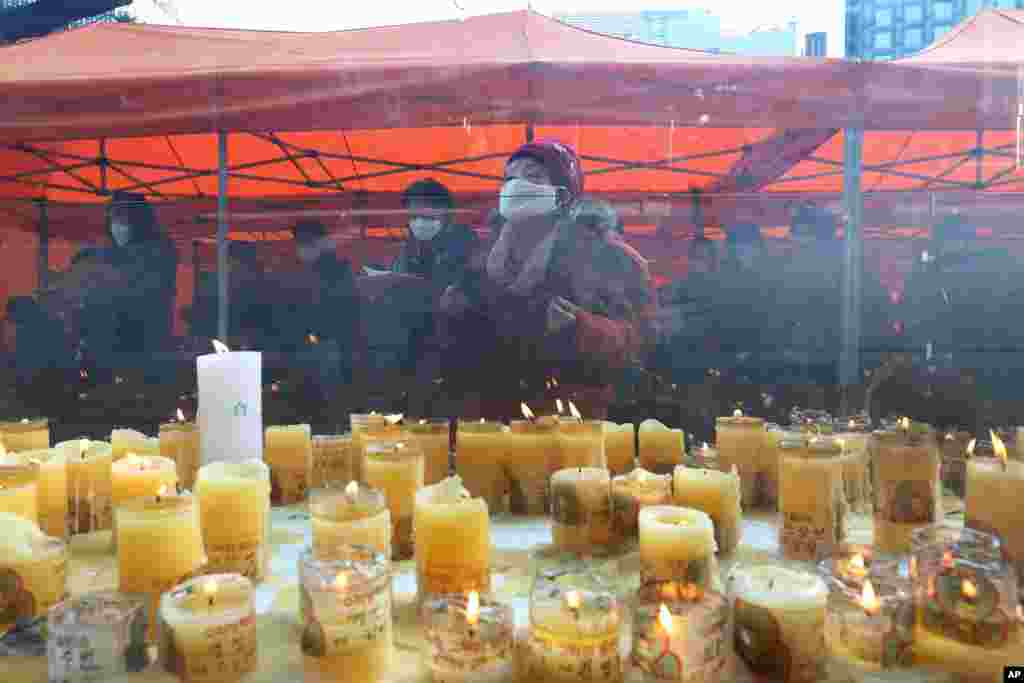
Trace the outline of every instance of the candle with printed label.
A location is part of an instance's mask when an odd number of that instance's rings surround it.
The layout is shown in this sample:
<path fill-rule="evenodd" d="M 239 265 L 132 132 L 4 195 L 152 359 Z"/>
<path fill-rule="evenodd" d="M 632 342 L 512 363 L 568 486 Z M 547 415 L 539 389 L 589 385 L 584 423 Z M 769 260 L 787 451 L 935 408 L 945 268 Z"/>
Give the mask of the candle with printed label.
<path fill-rule="evenodd" d="M 560 450 L 557 431 L 558 425 L 554 419 L 535 418 L 528 406 L 522 403 L 521 408 L 526 419 L 512 421 L 506 439 L 507 450 L 506 465 L 510 478 L 510 501 L 513 512 L 535 515 L 547 513 L 549 508 L 548 491 L 549 478 L 554 471 L 553 467 L 560 460 Z"/>
<path fill-rule="evenodd" d="M 825 637 L 830 659 L 830 671 L 835 680 L 860 680 L 865 672 L 903 671 L 912 666 L 911 645 L 913 641 L 914 611 L 910 583 L 893 570 L 881 576 L 877 565 L 871 578 L 866 579 L 858 590 L 841 581 L 833 581 L 827 605 L 825 629 Z"/>
<path fill-rule="evenodd" d="M 712 519 L 705 513 L 695 509 L 673 506 L 653 506 L 642 509 L 639 514 L 639 540 L 642 584 L 675 584 L 688 588 L 693 587 L 698 598 L 712 585 L 712 573 L 715 567 L 714 556 L 716 549 Z"/>
<path fill-rule="evenodd" d="M 105 681 L 122 674 L 139 672 L 149 667 L 152 658 L 146 642 L 147 620 L 145 600 L 120 594 L 115 591 L 99 591 L 71 597 L 57 604 L 49 610 L 47 621 L 47 655 L 50 680 L 71 683 L 90 683 L 94 681 Z"/>
<path fill-rule="evenodd" d="M 57 448 L 63 452 L 67 460 L 69 529 L 70 534 L 87 533 L 111 528 L 113 523 L 112 488 L 112 448 L 107 442 L 78 439 L 58 444 Z"/>
<path fill-rule="evenodd" d="M 475 590 L 464 596 L 446 596 L 430 600 L 424 605 L 423 614 L 425 625 L 425 663 L 435 683 L 511 683 L 514 679 L 514 621 L 511 607 L 481 596 Z"/>
<path fill-rule="evenodd" d="M 873 458 L 875 502 L 874 521 L 874 542 L 879 551 L 892 553 L 909 552 L 911 545 L 911 534 L 915 530 L 938 522 L 941 517 L 940 458 L 934 433 L 929 426 L 903 419 L 897 428 L 874 432 L 873 438 L 875 442 Z"/>
<path fill-rule="evenodd" d="M 351 480 L 344 490 L 324 489 L 315 490 L 310 493 L 310 509 L 312 521 L 313 552 L 317 557 L 327 559 L 333 557 L 339 549 L 352 545 L 368 546 L 390 558 L 392 530 L 391 519 L 384 492 Z"/>
<path fill-rule="evenodd" d="M 716 432 L 719 466 L 722 471 L 731 471 L 733 466 L 737 468 L 741 480 L 742 492 L 742 503 L 744 508 L 770 507 L 775 505 L 777 478 L 770 465 L 771 459 L 769 442 L 764 420 L 760 418 L 743 416 L 741 412 L 737 410 L 732 417 L 718 417 L 716 423 Z"/>
<path fill-rule="evenodd" d="M 487 502 L 480 498 L 475 498 L 463 487 L 460 479 L 456 476 L 447 478 L 438 484 L 421 489 L 416 495 L 414 527 L 417 584 L 420 596 L 477 592 L 486 593 L 490 588 L 491 554 L 491 539 Z"/>
<path fill-rule="evenodd" d="M 310 424 L 300 424 L 299 425 L 271 426 L 266 429 L 263 459 L 270 469 L 271 483 L 271 500 L 274 505 L 289 505 L 305 501 L 308 488 L 312 464 L 312 441 Z"/>
<path fill-rule="evenodd" d="M 474 496 L 483 498 L 492 512 L 502 512 L 506 510 L 506 498 L 509 487 L 503 466 L 506 460 L 507 436 L 505 426 L 498 422 L 460 420 L 458 424 L 456 454 L 456 470 L 466 488 Z"/>
<path fill-rule="evenodd" d="M 641 589 L 633 612 L 632 667 L 627 680 L 633 683 L 708 681 L 730 681 L 734 679 L 734 659 L 732 651 L 731 617 L 727 600 L 719 593 L 709 591 L 701 602 L 663 602 L 657 591 Z"/>
<path fill-rule="evenodd" d="M 161 456 L 169 458 L 175 462 L 180 483 L 185 489 L 190 490 L 194 489 L 196 477 L 200 464 L 200 435 L 195 422 L 186 421 L 181 410 L 178 410 L 176 421 L 161 424 L 159 431 L 159 448 Z"/>
<path fill-rule="evenodd" d="M 163 595 L 160 608 L 161 660 L 166 670 L 186 683 L 227 683 L 241 680 L 258 668 L 258 648 L 252 583 L 246 578 L 237 574 L 214 574 L 184 582 Z"/>
<path fill-rule="evenodd" d="M 15 453 L 23 451 L 46 449 L 50 448 L 50 429 L 48 419 L 34 419 L 36 420 L 24 419 L 17 421 L 8 421 L 0 422 L 0 438 L 5 449 L 9 452 Z"/>
<path fill-rule="evenodd" d="M 645 507 L 672 504 L 672 479 L 670 475 L 656 475 L 638 467 L 627 475 L 617 476 L 612 480 L 611 490 L 612 518 L 613 533 L 618 540 L 638 539 L 638 519 L 640 510 Z"/>
<path fill-rule="evenodd" d="M 595 546 L 607 546 L 611 541 L 611 494 L 609 473 L 607 469 L 588 467 L 562 469 L 554 473 L 551 480 L 552 512 L 552 538 L 555 546 L 567 551 L 584 551 Z"/>
<path fill-rule="evenodd" d="M 403 560 L 413 557 L 413 515 L 416 492 L 423 488 L 424 460 L 422 451 L 413 442 L 402 440 L 386 440 L 382 438 L 375 438 L 366 445 L 362 468 L 364 481 L 370 486 L 383 491 L 390 512 L 392 531 L 391 551 L 393 560 Z"/>
<path fill-rule="evenodd" d="M 40 469 L 38 465 L 19 458 L 15 456 L 3 456 L 0 460 L 0 511 L 15 514 L 35 524 L 39 522 L 38 482 Z"/>
<path fill-rule="evenodd" d="M 262 358 L 259 352 L 232 352 L 219 342 L 214 342 L 216 353 L 197 357 L 197 371 L 199 402 L 198 419 L 201 449 L 201 463 L 205 464 L 219 460 L 242 461 L 250 459 L 262 459 L 263 451 L 262 388 L 261 381 Z"/>
<path fill-rule="evenodd" d="M 20 619 L 32 619 L 46 614 L 48 609 L 65 598 L 67 594 L 67 547 L 63 541 L 48 536 L 33 522 L 15 514 L 0 511 L 0 632 L 5 632 Z"/>
<path fill-rule="evenodd" d="M 257 459 L 244 462 L 214 462 L 199 469 L 195 494 L 198 505 L 204 546 L 208 559 L 206 570 L 211 573 L 238 573 L 257 583 L 264 580 L 269 572 L 270 549 L 269 544 L 270 520 L 270 474 L 267 465 Z"/>
<path fill-rule="evenodd" d="M 583 420 L 574 403 L 569 400 L 569 406 L 572 420 L 559 422 L 559 438 L 560 456 L 557 469 L 584 467 L 607 468 L 605 445 L 605 426 L 603 421 Z"/>
<path fill-rule="evenodd" d="M 351 435 L 313 435 L 312 440 L 312 461 L 310 483 L 310 489 L 331 488 L 342 488 L 355 479 L 354 474 L 354 462 L 356 450 Z"/>
<path fill-rule="evenodd" d="M 160 455 L 160 444 L 158 438 L 152 438 L 138 431 L 131 429 L 113 429 L 110 440 L 114 462 L 117 462 L 129 454 L 140 456 L 155 456 Z"/>
<path fill-rule="evenodd" d="M 996 535 L 1001 540 L 1003 553 L 1017 571 L 1019 581 L 1024 581 L 1024 518 L 1019 503 L 1024 497 L 1024 462 L 1009 460 L 1005 445 L 996 433 L 991 433 L 996 458 L 975 457 L 968 460 L 965 503 L 965 526 Z"/>
<path fill-rule="evenodd" d="M 640 423 L 638 430 L 638 466 L 658 474 L 671 474 L 677 465 L 683 464 L 685 453 L 685 435 L 681 429 L 672 429 L 657 420 L 647 419 Z"/>
<path fill-rule="evenodd" d="M 115 460 L 112 466 L 112 501 L 115 508 L 128 500 L 150 496 L 155 496 L 161 489 L 174 492 L 177 482 L 176 464 L 171 460 L 160 456 L 143 456 L 129 453 L 119 460 Z"/>
<path fill-rule="evenodd" d="M 44 450 L 24 451 L 15 455 L 0 456 L 0 463 L 9 462 L 15 463 L 22 462 L 38 466 L 37 505 L 40 528 L 48 535 L 57 538 L 67 537 L 68 521 L 68 479 L 66 453 L 59 449 L 46 449 Z"/>
<path fill-rule="evenodd" d="M 730 474 L 712 470 L 691 468 L 681 465 L 676 467 L 673 477 L 673 493 L 675 505 L 696 509 L 707 513 L 713 522 L 716 545 L 719 553 L 726 554 L 732 553 L 740 543 L 742 516 L 741 505 L 740 481 L 735 469 Z"/>
<path fill-rule="evenodd" d="M 843 448 L 842 442 L 831 437 L 816 436 L 806 440 L 784 441 L 780 444 L 779 529 L 779 544 L 783 557 L 794 560 L 813 561 L 828 553 L 846 539 L 846 506 L 844 497 L 842 464 Z"/>
<path fill-rule="evenodd" d="M 636 435 L 634 423 L 617 424 L 606 420 L 605 425 L 605 455 L 608 468 L 613 476 L 626 474 L 632 471 L 636 466 Z"/>

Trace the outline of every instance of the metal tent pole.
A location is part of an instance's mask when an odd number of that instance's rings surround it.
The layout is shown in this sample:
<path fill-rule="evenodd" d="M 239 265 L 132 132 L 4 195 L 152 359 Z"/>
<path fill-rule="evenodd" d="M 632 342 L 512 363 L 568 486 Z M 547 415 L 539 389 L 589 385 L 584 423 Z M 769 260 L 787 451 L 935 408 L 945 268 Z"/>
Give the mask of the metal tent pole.
<path fill-rule="evenodd" d="M 48 207 L 46 198 L 38 201 L 39 212 L 38 233 L 37 268 L 37 279 L 39 288 L 47 288 L 49 279 L 49 230 Z"/>
<path fill-rule="evenodd" d="M 228 344 L 228 325 L 229 305 L 227 237 L 228 229 L 227 215 L 228 205 L 228 182 L 227 131 L 218 130 L 218 155 L 219 173 L 218 177 L 217 236 L 218 315 L 218 337 L 223 343 Z"/>
<path fill-rule="evenodd" d="M 863 255 L 862 226 L 863 214 L 862 171 L 863 129 L 846 128 L 844 132 L 844 180 L 843 197 L 846 219 L 844 229 L 844 256 L 841 287 L 841 340 L 839 378 L 842 389 L 843 414 L 851 414 L 850 389 L 861 383 L 860 368 L 862 275 Z"/>

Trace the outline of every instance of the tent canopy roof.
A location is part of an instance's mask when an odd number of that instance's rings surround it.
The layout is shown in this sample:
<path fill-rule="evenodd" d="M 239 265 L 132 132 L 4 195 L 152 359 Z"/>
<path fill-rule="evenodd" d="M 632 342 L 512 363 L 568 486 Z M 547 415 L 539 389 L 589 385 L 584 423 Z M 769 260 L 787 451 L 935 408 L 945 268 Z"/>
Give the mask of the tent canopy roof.
<path fill-rule="evenodd" d="M 950 68 L 1000 70 L 1010 68 L 1015 71 L 1018 67 L 1024 67 L 1024 57 L 1019 48 L 1024 40 L 1024 10 L 1010 10 L 986 9 L 963 21 L 932 44 L 919 52 L 893 61 L 897 65 L 924 66 L 939 66 Z"/>

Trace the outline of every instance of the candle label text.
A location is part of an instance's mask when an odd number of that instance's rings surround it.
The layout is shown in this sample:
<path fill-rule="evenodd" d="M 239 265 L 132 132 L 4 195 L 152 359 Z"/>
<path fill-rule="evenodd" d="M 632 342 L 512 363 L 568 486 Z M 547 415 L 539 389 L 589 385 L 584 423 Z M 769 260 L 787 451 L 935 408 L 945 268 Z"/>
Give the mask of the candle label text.
<path fill-rule="evenodd" d="M 782 512 L 782 526 L 780 530 L 780 544 L 784 557 L 795 560 L 812 561 L 818 558 L 823 551 L 827 551 L 845 540 L 845 501 L 833 499 L 831 506 L 821 505 L 814 515 L 802 512 Z"/>
<path fill-rule="evenodd" d="M 390 589 L 385 588 L 370 595 L 365 594 L 345 596 L 329 591 L 310 593 L 306 587 L 301 586 L 301 611 L 305 624 L 301 640 L 301 650 L 307 656 L 321 658 L 347 653 L 365 648 L 387 638 L 391 627 Z"/>
<path fill-rule="evenodd" d="M 464 594 L 473 591 L 484 593 L 490 591 L 490 567 L 485 567 L 462 565 L 444 565 L 436 563 L 431 563 L 426 567 L 426 571 L 418 574 L 417 581 L 419 592 L 424 595 Z"/>
<path fill-rule="evenodd" d="M 28 585 L 23 576 L 11 568 L 0 568 L 0 627 L 5 628 L 14 624 L 19 619 L 30 619 L 44 614 L 53 606 L 67 597 L 66 587 L 67 561 L 66 556 L 62 556 L 55 561 L 47 563 L 40 573 L 46 576 L 46 585 Z"/>
<path fill-rule="evenodd" d="M 312 475 L 310 483 L 310 488 L 343 487 L 354 478 L 352 472 L 356 449 L 350 442 L 339 439 L 323 441 L 314 438 L 313 447 Z"/>
<path fill-rule="evenodd" d="M 641 583 L 642 587 L 673 585 L 685 588 L 693 586 L 702 597 L 704 589 L 710 586 L 713 573 L 713 555 L 704 558 L 679 560 L 656 558 L 646 558 L 641 555 Z"/>
<path fill-rule="evenodd" d="M 770 680 L 786 683 L 813 683 L 825 679 L 825 666 L 824 613 L 815 614 L 814 618 L 804 619 L 802 613 L 789 623 L 790 628 L 784 633 L 778 617 L 770 610 L 737 597 L 734 604 L 734 645 L 737 653 L 755 675 L 762 676 Z"/>
<path fill-rule="evenodd" d="M 305 501 L 308 488 L 308 474 L 306 469 L 286 468 L 276 465 L 271 465 L 271 503 L 276 506 L 296 504 Z"/>
<path fill-rule="evenodd" d="M 532 628 L 527 643 L 529 655 L 528 674 L 524 679 L 571 681 L 599 681 L 616 682 L 622 679 L 623 671 L 617 631 L 603 637 L 596 636 L 585 641 L 573 641 L 541 633 Z"/>
<path fill-rule="evenodd" d="M 236 538 L 233 542 L 225 543 L 207 540 L 204 544 L 208 557 L 208 561 L 203 573 L 212 574 L 237 573 L 258 582 L 264 579 L 268 549 L 263 536 L 245 538 Z"/>
<path fill-rule="evenodd" d="M 187 681 L 219 681 L 238 678 L 255 670 L 258 664 L 258 652 L 255 614 L 250 613 L 239 621 L 204 629 L 202 638 L 196 641 L 202 645 L 199 650 L 183 651 L 178 642 L 171 626 L 161 619 L 161 659 L 167 671 Z"/>
<path fill-rule="evenodd" d="M 683 616 L 673 616 L 674 633 L 669 634 L 658 621 L 660 602 L 651 603 L 638 609 L 634 618 L 632 663 L 655 680 L 691 683 L 714 683 L 724 680 L 731 652 L 730 610 L 722 595 L 714 594 L 705 603 L 687 603 Z"/>
<path fill-rule="evenodd" d="M 505 664 L 511 660 L 513 636 L 511 627 L 500 623 L 495 630 L 487 629 L 485 638 L 442 628 L 431 628 L 426 631 L 425 638 L 429 651 L 429 659 L 436 666 L 444 670 L 465 673 L 483 671 Z"/>
<path fill-rule="evenodd" d="M 896 524 L 926 525 L 936 523 L 938 515 L 938 504 L 936 488 L 936 481 L 914 479 L 916 480 L 886 481 L 881 484 L 877 501 L 877 513 L 882 520 Z"/>

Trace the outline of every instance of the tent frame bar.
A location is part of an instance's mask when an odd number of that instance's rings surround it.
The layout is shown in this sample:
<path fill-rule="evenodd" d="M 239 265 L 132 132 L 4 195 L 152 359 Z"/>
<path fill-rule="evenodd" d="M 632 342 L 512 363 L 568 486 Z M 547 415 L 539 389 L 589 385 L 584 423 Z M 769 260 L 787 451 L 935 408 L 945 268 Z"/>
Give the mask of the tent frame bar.
<path fill-rule="evenodd" d="M 228 264 L 227 244 L 228 222 L 227 218 L 228 202 L 228 133 L 223 130 L 218 130 L 218 166 L 217 247 L 218 314 L 218 336 L 223 343 L 228 344 L 229 287 L 227 270 Z"/>

